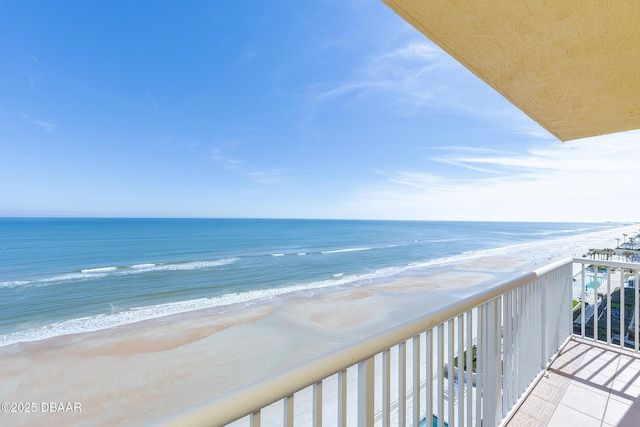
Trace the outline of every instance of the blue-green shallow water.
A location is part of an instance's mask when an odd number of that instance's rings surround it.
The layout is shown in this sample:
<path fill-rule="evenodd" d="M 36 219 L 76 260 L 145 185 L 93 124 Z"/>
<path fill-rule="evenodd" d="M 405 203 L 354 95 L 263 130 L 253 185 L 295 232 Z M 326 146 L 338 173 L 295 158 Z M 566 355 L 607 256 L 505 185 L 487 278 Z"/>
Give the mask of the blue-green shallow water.
<path fill-rule="evenodd" d="M 247 304 L 287 292 L 311 292 L 315 289 L 336 286 L 355 286 L 404 274 L 411 274 L 442 262 L 476 257 L 489 250 L 507 253 L 510 246 L 561 238 L 617 227 L 622 224 L 514 223 L 368 221 L 221 219 L 36 219 L 0 218 L 0 345 L 46 338 L 57 335 L 102 329 L 141 320 L 208 307 L 224 310 L 230 304 Z"/>

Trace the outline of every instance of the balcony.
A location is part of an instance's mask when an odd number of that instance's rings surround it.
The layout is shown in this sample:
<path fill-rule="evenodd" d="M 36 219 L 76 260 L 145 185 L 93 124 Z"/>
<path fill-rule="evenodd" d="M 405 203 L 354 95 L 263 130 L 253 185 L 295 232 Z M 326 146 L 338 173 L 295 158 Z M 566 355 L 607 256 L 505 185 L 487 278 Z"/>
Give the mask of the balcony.
<path fill-rule="evenodd" d="M 582 427 L 601 426 L 637 426 L 640 418 L 640 360 L 636 355 L 608 346 L 577 338 L 570 341 L 553 362 L 548 370 L 548 376 L 541 379 L 524 401 L 508 424 L 508 427 L 525 426 L 531 427 L 542 426 L 565 426 L 578 425 Z"/>
<path fill-rule="evenodd" d="M 406 324 L 391 329 L 282 373 L 160 421 L 156 425 L 221 426 L 437 426 L 602 425 L 624 425 L 640 414 L 640 381 L 638 292 L 627 284 L 639 282 L 640 264 L 584 259 L 567 259 L 523 275 Z"/>

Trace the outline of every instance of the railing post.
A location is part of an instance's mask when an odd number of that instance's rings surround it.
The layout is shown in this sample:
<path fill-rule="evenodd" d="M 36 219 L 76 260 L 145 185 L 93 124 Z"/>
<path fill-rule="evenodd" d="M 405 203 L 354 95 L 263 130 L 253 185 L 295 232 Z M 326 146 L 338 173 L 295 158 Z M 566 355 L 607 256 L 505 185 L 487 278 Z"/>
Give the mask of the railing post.
<path fill-rule="evenodd" d="M 485 414 L 484 425 L 493 426 L 497 425 L 501 417 L 502 412 L 501 405 L 501 379 L 500 381 L 502 367 L 501 358 L 501 338 L 500 311 L 499 302 L 501 297 L 492 300 L 487 303 L 487 361 L 486 382 L 484 386 L 486 405 L 487 410 Z"/>
<path fill-rule="evenodd" d="M 625 330 L 624 332 L 626 303 L 625 294 L 624 290 L 625 290 L 624 284 L 622 282 L 620 289 L 620 322 L 619 333 L 620 345 L 621 349 L 625 349 Z"/>
<path fill-rule="evenodd" d="M 442 323 L 438 325 L 437 360 L 438 366 L 437 389 L 438 389 L 437 394 L 438 409 L 437 413 L 438 421 L 438 427 L 444 427 L 444 354 L 444 324 Z"/>
<path fill-rule="evenodd" d="M 620 341 L 620 345 L 624 346 L 624 341 L 622 338 L 622 331 L 624 323 L 624 296 L 621 289 L 624 289 L 624 269 L 620 274 L 620 293 L 618 294 L 620 297 L 619 304 L 620 302 L 620 324 L 618 327 L 618 337 Z"/>
<path fill-rule="evenodd" d="M 476 411 L 476 425 L 481 425 L 483 417 L 483 392 L 485 371 L 485 365 L 486 357 L 484 349 L 485 349 L 486 333 L 486 303 L 481 305 L 477 309 L 477 319 L 476 356 L 476 368 L 477 372 L 476 377 L 476 403 L 475 407 Z"/>
<path fill-rule="evenodd" d="M 283 399 L 283 425 L 286 427 L 293 427 L 294 417 L 294 397 L 295 396 L 291 395 Z"/>
<path fill-rule="evenodd" d="M 549 285 L 549 272 L 539 279 L 541 282 L 541 312 L 542 316 L 541 323 L 541 364 L 540 368 L 544 370 L 546 367 L 548 356 L 548 347 L 549 337 L 548 318 L 550 311 L 548 305 L 547 292 L 547 288 Z"/>
<path fill-rule="evenodd" d="M 581 318 L 581 335 L 583 339 L 585 336 L 585 320 L 586 316 L 585 309 L 586 309 L 585 302 L 585 293 L 586 279 L 585 266 L 583 263 L 581 266 L 581 311 L 580 320 Z M 620 296 L 623 297 L 623 291 Z"/>
<path fill-rule="evenodd" d="M 425 332 L 425 354 L 426 386 L 426 409 L 427 419 L 429 419 L 429 416 L 433 414 L 433 384 L 434 380 L 433 369 L 433 329 L 430 329 Z"/>
<path fill-rule="evenodd" d="M 512 296 L 511 292 L 504 295 L 502 307 L 503 311 L 503 373 L 504 377 L 503 384 L 503 394 L 502 398 L 503 402 L 503 418 L 507 409 L 511 408 L 513 403 L 512 400 L 513 369 L 512 362 L 512 311 L 511 313 Z"/>
<path fill-rule="evenodd" d="M 611 344 L 611 314 L 612 310 L 611 301 L 611 268 L 607 268 L 607 300 L 606 305 L 607 313 L 606 320 L 607 332 L 606 340 L 607 344 Z M 621 276 L 623 277 L 625 273 L 621 272 Z"/>
<path fill-rule="evenodd" d="M 600 266 L 599 264 L 594 264 L 594 268 L 593 291 L 593 302 L 594 312 L 592 317 L 593 321 L 593 340 L 597 342 L 598 340 L 598 293 L 599 289 L 598 284 L 598 273 Z"/>
<path fill-rule="evenodd" d="M 413 377 L 413 425 L 419 425 L 420 421 L 420 375 L 420 335 L 413 336 L 413 367 L 412 371 Z"/>
<path fill-rule="evenodd" d="M 454 319 L 450 319 L 447 324 L 448 331 L 447 348 L 447 362 L 449 367 L 448 376 L 448 425 L 455 425 L 455 390 L 454 367 L 454 357 L 455 333 L 455 323 Z"/>
<path fill-rule="evenodd" d="M 391 389 L 391 374 L 390 364 L 391 354 L 390 349 L 386 349 L 382 354 L 382 402 L 382 427 L 390 427 L 391 425 L 390 417 L 391 413 L 390 409 L 391 401 L 390 403 Z"/>
<path fill-rule="evenodd" d="M 347 427 L 347 374 L 347 369 L 338 372 L 338 421 L 338 427 Z"/>
<path fill-rule="evenodd" d="M 639 280 L 640 276 L 637 271 L 635 277 L 633 284 L 633 291 L 634 295 L 633 300 L 634 301 L 633 306 L 633 311 L 634 315 L 633 317 L 634 321 L 633 334 L 633 347 L 637 354 L 638 350 L 638 335 L 640 335 L 638 331 L 640 323 L 638 318 L 640 314 L 638 311 L 640 308 L 640 301 L 638 301 L 638 290 L 640 283 L 638 283 L 638 278 Z"/>
<path fill-rule="evenodd" d="M 322 387 L 322 380 L 313 386 L 313 427 L 322 427 Z"/>
<path fill-rule="evenodd" d="M 358 427 L 373 427 L 374 423 L 374 358 L 370 358 L 358 363 Z"/>
<path fill-rule="evenodd" d="M 255 411 L 250 417 L 250 427 L 261 427 L 261 411 Z"/>
<path fill-rule="evenodd" d="M 464 313 L 461 313 L 458 317 L 458 334 L 457 353 L 458 365 L 457 376 L 458 392 L 458 418 L 457 425 L 464 426 L 464 403 L 465 405 L 464 396 L 465 391 L 464 368 L 464 336 L 465 335 L 464 328 Z M 453 362 L 451 370 L 453 371 Z"/>
<path fill-rule="evenodd" d="M 404 341 L 398 344 L 398 427 L 405 427 L 406 423 L 406 342 Z"/>
<path fill-rule="evenodd" d="M 467 370 L 466 374 L 467 378 L 467 420 L 466 424 L 470 427 L 472 426 L 473 412 L 473 380 L 474 373 L 473 364 L 473 323 L 474 309 L 467 311 L 466 319 L 467 327 L 466 364 Z M 465 365 L 460 357 L 459 362 L 460 360 L 459 366 L 461 367 Z M 477 310 L 475 312 L 477 316 Z"/>

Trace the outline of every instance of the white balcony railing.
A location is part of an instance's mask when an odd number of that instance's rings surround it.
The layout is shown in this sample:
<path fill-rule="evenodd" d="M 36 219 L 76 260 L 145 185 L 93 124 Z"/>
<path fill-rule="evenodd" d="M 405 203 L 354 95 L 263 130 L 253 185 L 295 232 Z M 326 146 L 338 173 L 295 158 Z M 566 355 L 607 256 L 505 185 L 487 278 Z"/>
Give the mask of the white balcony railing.
<path fill-rule="evenodd" d="M 587 339 L 637 352 L 639 351 L 639 321 L 638 317 L 639 299 L 638 284 L 640 272 L 640 264 L 586 259 L 576 259 L 575 262 L 580 264 L 580 269 L 574 278 L 574 284 L 580 287 L 579 305 L 574 308 L 574 334 Z"/>
<path fill-rule="evenodd" d="M 391 329 L 277 375 L 215 399 L 161 421 L 156 425 L 215 426 L 318 426 L 497 426 L 508 420 L 518 403 L 545 372 L 547 366 L 576 330 L 582 337 L 638 350 L 638 296 L 638 292 L 626 291 L 634 297 L 634 306 L 629 308 L 623 291 L 631 273 L 637 286 L 640 265 L 580 259 L 567 259 L 526 274 L 406 324 Z M 581 302 L 572 314 L 572 300 L 576 289 L 581 286 Z M 617 305 L 614 282 L 619 274 L 620 299 Z M 606 271 L 588 267 L 594 263 L 607 266 Z M 574 263 L 583 266 L 574 278 Z M 615 328 L 617 319 L 622 327 Z M 592 278 L 594 289 L 588 286 Z"/>

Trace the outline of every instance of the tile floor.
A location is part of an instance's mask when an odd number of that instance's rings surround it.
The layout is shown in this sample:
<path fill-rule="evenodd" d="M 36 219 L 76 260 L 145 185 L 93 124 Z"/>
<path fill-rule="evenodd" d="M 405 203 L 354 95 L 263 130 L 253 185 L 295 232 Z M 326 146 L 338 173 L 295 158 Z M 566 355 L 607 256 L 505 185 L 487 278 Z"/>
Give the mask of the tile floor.
<path fill-rule="evenodd" d="M 631 426 L 636 427 L 640 426 L 640 356 L 628 352 L 597 345 L 592 342 L 573 338 L 550 367 L 548 376 L 541 379 L 507 425 L 508 427 L 537 426 L 568 427 L 572 426 L 587 427 Z"/>

